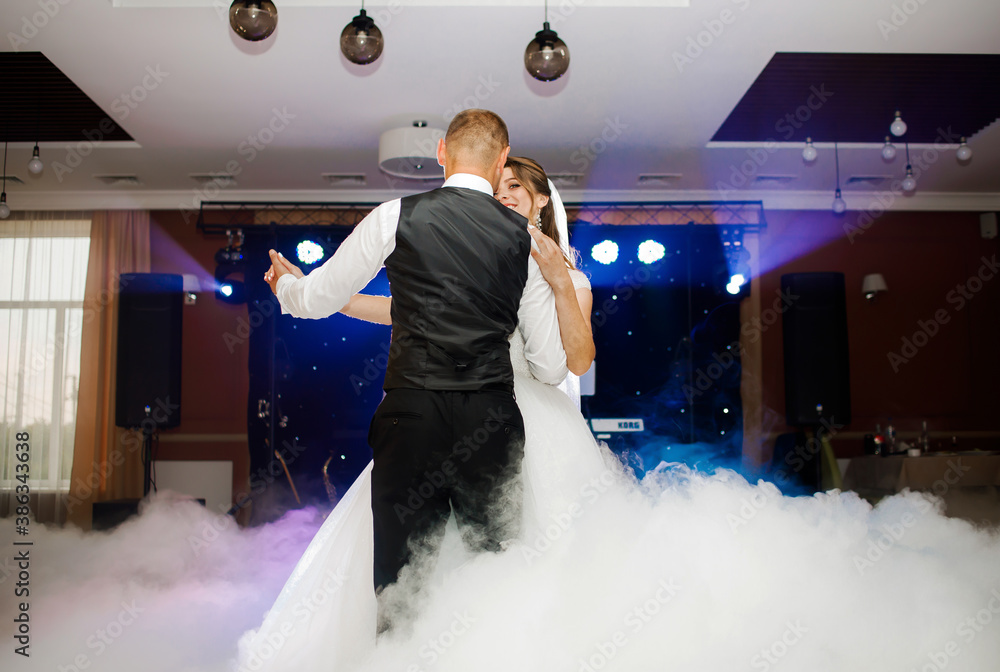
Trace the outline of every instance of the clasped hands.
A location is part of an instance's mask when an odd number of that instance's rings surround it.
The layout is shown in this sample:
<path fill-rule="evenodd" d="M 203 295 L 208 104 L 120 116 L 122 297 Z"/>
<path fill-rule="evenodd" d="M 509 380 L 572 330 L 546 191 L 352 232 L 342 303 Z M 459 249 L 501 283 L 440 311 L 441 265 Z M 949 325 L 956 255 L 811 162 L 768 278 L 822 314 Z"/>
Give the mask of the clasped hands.
<path fill-rule="evenodd" d="M 287 274 L 290 274 L 297 278 L 301 278 L 305 275 L 298 267 L 291 263 L 280 254 L 273 249 L 270 249 L 269 254 L 272 264 L 270 268 L 264 273 L 264 279 L 268 284 L 275 296 L 277 292 L 277 283 L 280 277 Z"/>

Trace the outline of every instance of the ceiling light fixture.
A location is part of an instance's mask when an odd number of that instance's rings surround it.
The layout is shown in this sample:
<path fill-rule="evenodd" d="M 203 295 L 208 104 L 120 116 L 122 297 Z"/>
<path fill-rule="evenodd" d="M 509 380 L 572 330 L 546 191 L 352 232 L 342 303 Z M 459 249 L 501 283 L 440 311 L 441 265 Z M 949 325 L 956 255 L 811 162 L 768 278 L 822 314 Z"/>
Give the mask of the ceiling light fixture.
<path fill-rule="evenodd" d="M 39 156 L 39 147 L 36 141 L 33 151 L 32 157 L 28 163 L 28 170 L 34 174 L 38 174 L 42 172 L 44 166 Z"/>
<path fill-rule="evenodd" d="M 908 142 L 906 145 L 906 155 L 907 159 L 906 172 L 904 179 L 902 181 L 902 188 L 907 192 L 912 192 L 916 190 L 917 184 L 916 178 L 914 177 L 910 160 L 908 149 Z"/>
<path fill-rule="evenodd" d="M 812 162 L 816 160 L 818 156 L 818 152 L 812 142 L 811 137 L 807 137 L 805 146 L 802 152 L 803 159 L 807 162 Z"/>
<path fill-rule="evenodd" d="M 895 113 L 895 118 L 890 127 L 891 134 L 897 137 L 903 136 L 907 131 L 907 125 L 901 118 L 901 113 L 897 110 Z"/>
<path fill-rule="evenodd" d="M 832 209 L 834 213 L 839 215 L 845 213 L 847 209 L 846 203 L 842 197 L 840 186 L 839 171 L 839 151 L 837 143 L 834 143 L 835 149 L 836 177 L 836 185 L 835 198 L 832 203 Z"/>
<path fill-rule="evenodd" d="M 7 141 L 5 140 L 3 168 L 3 182 L 2 191 L 0 191 L 0 219 L 6 219 L 10 214 L 10 209 L 6 202 L 5 183 L 6 185 L 6 169 L 7 147 Z"/>
<path fill-rule="evenodd" d="M 341 51 L 348 60 L 356 64 L 364 65 L 369 64 L 377 60 L 383 51 L 384 41 L 381 31 L 375 24 L 374 20 L 367 16 L 362 3 L 360 11 L 344 29 L 341 34 L 340 43 Z"/>
<path fill-rule="evenodd" d="M 547 0 L 545 4 L 545 19 L 542 30 L 536 33 L 535 38 L 527 45 L 524 55 L 524 64 L 529 74 L 535 79 L 545 82 L 556 80 L 567 72 L 570 61 L 570 54 L 567 46 L 550 27 L 547 17 Z"/>
<path fill-rule="evenodd" d="M 881 150 L 882 156 L 885 161 L 892 161 L 895 157 L 897 153 L 896 147 L 891 143 L 890 136 L 885 136 L 885 143 Z"/>
<path fill-rule="evenodd" d="M 249 41 L 261 41 L 270 36 L 276 28 L 278 19 L 277 9 L 271 0 L 234 0 L 230 6 L 229 17 L 231 28 L 239 37 Z"/>
<path fill-rule="evenodd" d="M 961 142 L 957 150 L 956 155 L 957 159 L 962 162 L 969 161 L 972 157 L 972 149 L 967 145 L 966 138 L 962 136 Z"/>

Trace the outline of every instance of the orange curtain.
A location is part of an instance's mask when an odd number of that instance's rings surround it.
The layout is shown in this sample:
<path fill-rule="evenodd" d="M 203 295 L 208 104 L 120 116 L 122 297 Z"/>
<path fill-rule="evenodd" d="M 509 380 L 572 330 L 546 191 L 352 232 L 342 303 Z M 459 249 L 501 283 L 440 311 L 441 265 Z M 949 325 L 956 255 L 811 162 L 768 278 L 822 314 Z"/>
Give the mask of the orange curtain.
<path fill-rule="evenodd" d="M 123 430 L 115 426 L 115 381 L 119 278 L 122 273 L 150 272 L 150 219 L 148 211 L 98 211 L 93 214 L 90 251 L 84 302 L 79 399 L 70 490 L 67 500 L 67 520 L 84 529 L 91 529 L 92 504 L 97 501 L 142 497 L 143 473 L 141 459 L 141 439 L 132 431 Z"/>

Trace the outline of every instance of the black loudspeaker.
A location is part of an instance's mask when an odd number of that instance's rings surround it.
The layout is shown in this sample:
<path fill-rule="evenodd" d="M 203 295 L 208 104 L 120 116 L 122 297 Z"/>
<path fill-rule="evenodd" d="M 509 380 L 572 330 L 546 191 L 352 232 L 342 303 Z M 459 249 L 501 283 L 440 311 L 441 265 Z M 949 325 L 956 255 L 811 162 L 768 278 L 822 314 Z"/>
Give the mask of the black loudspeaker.
<path fill-rule="evenodd" d="M 788 307 L 783 315 L 783 340 L 786 418 L 790 426 L 818 425 L 825 423 L 845 425 L 851 421 L 849 362 L 844 274 L 831 272 L 786 274 L 781 277 L 781 288 Z"/>
<path fill-rule="evenodd" d="M 117 349 L 116 425 L 121 427 L 153 429 L 177 427 L 180 421 L 182 312 L 183 308 L 183 279 L 179 274 L 123 274 L 120 278 Z"/>
<path fill-rule="evenodd" d="M 97 531 L 103 531 L 113 529 L 130 517 L 138 514 L 139 499 L 121 499 L 106 501 L 94 502 L 92 506 L 92 530 Z"/>

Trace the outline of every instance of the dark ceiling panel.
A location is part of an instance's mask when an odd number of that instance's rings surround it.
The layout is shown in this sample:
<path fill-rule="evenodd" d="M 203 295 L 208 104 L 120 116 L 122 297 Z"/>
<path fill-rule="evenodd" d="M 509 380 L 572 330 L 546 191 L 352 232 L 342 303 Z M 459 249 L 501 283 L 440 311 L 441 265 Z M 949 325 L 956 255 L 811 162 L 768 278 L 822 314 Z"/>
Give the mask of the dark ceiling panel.
<path fill-rule="evenodd" d="M 930 143 L 941 140 L 940 128 L 968 138 L 1000 118 L 1000 55 L 946 54 L 861 54 L 777 52 L 716 133 L 712 141 L 802 141 L 811 136 L 814 142 L 883 142 L 897 108 L 909 129 L 899 141 Z"/>
<path fill-rule="evenodd" d="M 92 136 L 99 130 L 106 141 L 131 141 L 132 137 L 116 124 L 108 115 L 40 52 L 4 53 L 0 54 L 0 141 L 21 142 L 73 142 L 85 139 L 84 130 Z"/>

